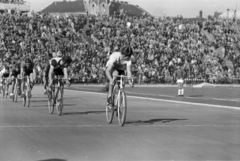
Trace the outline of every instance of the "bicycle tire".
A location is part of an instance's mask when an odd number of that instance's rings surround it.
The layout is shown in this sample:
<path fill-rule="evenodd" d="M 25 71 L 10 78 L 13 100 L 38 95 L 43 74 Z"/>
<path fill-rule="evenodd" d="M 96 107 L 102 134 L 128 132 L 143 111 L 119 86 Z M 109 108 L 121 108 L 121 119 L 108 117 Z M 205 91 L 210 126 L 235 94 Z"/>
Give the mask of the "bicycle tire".
<path fill-rule="evenodd" d="M 17 82 L 18 81 L 16 81 L 14 89 L 13 99 L 13 103 L 14 101 L 16 104 L 18 96 L 18 92 L 17 87 L 18 87 Z"/>
<path fill-rule="evenodd" d="M 118 113 L 118 119 L 119 125 L 124 126 L 126 120 L 127 110 L 127 104 L 126 95 L 124 91 L 120 91 L 118 99 L 119 99 L 118 102 L 118 111 L 117 109 Z"/>
<path fill-rule="evenodd" d="M 116 85 L 113 87 L 112 94 L 112 100 L 113 104 L 111 106 L 113 107 L 106 106 L 106 118 L 108 123 L 111 124 L 113 119 L 115 110 L 115 104 L 116 106 L 115 101 L 116 99 L 117 101 L 116 96 L 117 91 L 115 90 L 117 90 L 117 86 Z"/>
<path fill-rule="evenodd" d="M 26 102 L 26 96 L 25 95 L 22 97 L 23 101 L 23 105 L 25 108 Z"/>
<path fill-rule="evenodd" d="M 5 84 L 2 89 L 3 93 L 3 98 L 5 98 Z"/>
<path fill-rule="evenodd" d="M 31 92 L 30 91 L 26 92 L 28 93 L 26 97 L 27 107 L 31 107 L 30 106 Z"/>
<path fill-rule="evenodd" d="M 63 86 L 62 86 L 60 87 L 59 88 L 59 92 L 61 92 L 57 94 L 59 95 L 60 93 L 60 99 L 56 98 L 58 99 L 57 102 L 56 109 L 57 107 L 57 112 L 58 116 L 61 116 L 62 115 L 63 107 Z"/>
<path fill-rule="evenodd" d="M 50 91 L 48 91 L 48 109 L 50 114 L 53 114 L 54 110 L 54 91 L 52 90 Z"/>

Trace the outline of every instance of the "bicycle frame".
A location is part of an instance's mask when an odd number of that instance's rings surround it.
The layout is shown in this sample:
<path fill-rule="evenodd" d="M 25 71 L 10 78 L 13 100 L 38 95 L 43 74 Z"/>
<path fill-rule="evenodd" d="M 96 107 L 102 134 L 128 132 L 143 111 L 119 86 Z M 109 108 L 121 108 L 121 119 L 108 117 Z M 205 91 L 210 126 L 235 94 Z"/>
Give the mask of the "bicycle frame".
<path fill-rule="evenodd" d="M 21 79 L 23 82 L 21 83 L 25 83 L 23 85 L 23 90 L 25 95 L 23 97 L 23 106 L 25 106 L 27 101 L 28 105 L 27 103 L 28 108 L 30 105 L 31 92 L 30 83 L 30 76 L 26 76 Z"/>
<path fill-rule="evenodd" d="M 59 116 L 62 114 L 63 104 L 63 100 L 64 84 L 64 79 L 62 78 L 59 77 L 61 76 L 56 76 L 53 80 L 53 84 L 52 84 L 50 93 L 48 95 L 49 100 L 48 101 L 48 107 L 50 114 L 53 114 L 54 110 L 54 107 L 56 107 L 57 112 Z M 57 88 L 56 91 L 57 90 L 55 94 L 55 89 L 56 88 Z M 59 96 L 59 91 L 60 93 L 60 99 Z M 57 83 L 57 87 L 55 87 L 55 86 Z"/>
<path fill-rule="evenodd" d="M 115 110 L 118 118 L 118 120 L 119 123 L 122 127 L 125 123 L 127 110 L 127 103 L 126 96 L 124 88 L 125 88 L 125 79 L 123 78 L 130 78 L 122 75 L 121 76 L 117 75 L 118 76 L 114 76 L 114 84 L 112 95 L 112 101 L 113 103 L 111 108 L 110 109 L 108 105 L 106 108 L 106 115 L 108 123 L 111 123 L 113 119 L 114 114 Z M 121 78 L 117 80 L 115 80 L 117 78 Z M 117 95 L 115 98 L 116 93 Z M 132 78 L 131 78 L 132 80 L 134 79 Z M 117 87 L 116 85 L 117 83 Z M 116 92 L 117 90 L 117 93 Z"/>
<path fill-rule="evenodd" d="M 13 94 L 13 99 L 12 97 L 13 101 L 13 102 L 17 102 L 18 92 L 19 79 L 16 77 L 16 79 L 15 77 L 13 81 L 16 82 L 12 85 L 14 85 L 13 89 L 14 87 Z"/>
<path fill-rule="evenodd" d="M 7 82 L 8 78 L 2 78 L 2 88 L 3 94 L 3 98 L 7 98 L 6 91 L 7 89 L 8 91 L 8 80 Z"/>

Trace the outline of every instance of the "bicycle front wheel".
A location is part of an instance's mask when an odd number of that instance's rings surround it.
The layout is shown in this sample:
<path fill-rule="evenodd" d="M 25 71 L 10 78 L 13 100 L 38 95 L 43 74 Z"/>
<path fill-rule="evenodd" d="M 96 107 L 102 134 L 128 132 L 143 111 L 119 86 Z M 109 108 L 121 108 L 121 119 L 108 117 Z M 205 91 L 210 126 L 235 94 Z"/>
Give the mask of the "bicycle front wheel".
<path fill-rule="evenodd" d="M 27 105 L 26 104 L 26 95 L 24 94 L 23 98 L 22 96 L 23 102 L 23 106 Z"/>
<path fill-rule="evenodd" d="M 17 102 L 18 92 L 17 87 L 18 89 L 17 83 L 16 83 L 14 88 L 13 101 L 14 102 L 16 103 Z"/>
<path fill-rule="evenodd" d="M 120 91 L 118 99 L 118 121 L 121 126 L 123 126 L 125 124 L 127 111 L 127 104 L 126 95 L 124 91 Z"/>
<path fill-rule="evenodd" d="M 113 101 L 112 105 L 107 105 L 106 108 L 106 118 L 108 123 L 111 124 L 114 116 L 115 106 L 116 105 L 115 102 L 117 99 L 117 93 L 118 93 L 117 89 L 118 89 L 116 85 L 113 87 L 112 94 L 112 103 Z"/>
<path fill-rule="evenodd" d="M 62 115 L 63 105 L 63 87 L 60 87 L 59 92 L 61 93 L 58 93 L 59 97 L 58 101 L 57 99 L 57 104 L 56 109 L 57 107 L 57 112 L 58 116 L 61 116 Z"/>
<path fill-rule="evenodd" d="M 5 98 L 5 88 L 3 84 L 3 89 L 2 90 L 3 94 L 3 98 Z"/>

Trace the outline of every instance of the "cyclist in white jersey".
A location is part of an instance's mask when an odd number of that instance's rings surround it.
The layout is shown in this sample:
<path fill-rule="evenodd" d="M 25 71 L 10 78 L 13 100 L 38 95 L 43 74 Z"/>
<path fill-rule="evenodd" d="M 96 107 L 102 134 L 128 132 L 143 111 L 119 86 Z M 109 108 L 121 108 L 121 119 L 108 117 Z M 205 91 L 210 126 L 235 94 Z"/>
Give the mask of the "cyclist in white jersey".
<path fill-rule="evenodd" d="M 121 52 L 115 52 L 111 54 L 107 63 L 105 72 L 107 77 L 109 81 L 109 85 L 108 96 L 107 100 L 108 104 L 112 104 L 112 98 L 111 100 L 112 93 L 112 89 L 114 84 L 113 73 L 114 72 L 116 72 L 116 75 L 125 75 L 125 70 L 127 71 L 127 75 L 129 78 L 132 77 L 131 68 L 132 63 L 131 61 L 131 57 L 133 53 L 133 51 L 130 46 L 126 46 L 121 49 Z M 133 86 L 131 79 L 129 79 L 129 82 L 130 86 Z"/>

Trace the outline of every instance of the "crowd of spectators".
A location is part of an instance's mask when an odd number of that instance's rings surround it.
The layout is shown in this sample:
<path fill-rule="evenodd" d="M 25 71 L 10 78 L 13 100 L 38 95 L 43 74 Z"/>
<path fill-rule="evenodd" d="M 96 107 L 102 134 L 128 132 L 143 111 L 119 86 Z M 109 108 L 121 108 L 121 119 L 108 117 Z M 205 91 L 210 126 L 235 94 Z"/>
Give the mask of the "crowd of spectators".
<path fill-rule="evenodd" d="M 55 16 L 46 14 L 34 13 L 30 16 L 16 12 L 15 14 L 4 13 L 0 15 L 0 52 L 4 54 L 4 62 L 19 63 L 29 57 L 33 60 L 40 76 L 43 68 L 46 64 L 51 54 L 60 49 L 63 53 L 72 57 L 73 61 L 69 71 L 72 78 L 76 78 L 82 81 L 102 82 L 105 78 L 104 72 L 107 59 L 110 52 L 117 51 L 127 42 L 128 36 L 135 53 L 132 58 L 134 74 L 139 78 L 139 82 L 171 83 L 175 81 L 174 72 L 177 64 L 182 65 L 186 73 L 185 78 L 203 79 L 212 83 L 232 83 L 240 77 L 240 21 L 229 19 L 217 19 L 209 17 L 208 19 L 201 21 L 187 21 L 181 17 L 165 18 L 135 17 L 129 17 L 125 15 L 105 16 L 100 17 L 81 15 Z M 131 28 L 127 30 L 126 25 L 127 21 L 132 23 Z"/>
<path fill-rule="evenodd" d="M 0 3 L 4 3 L 15 4 L 21 5 L 26 4 L 26 1 L 22 0 L 0 0 Z"/>

